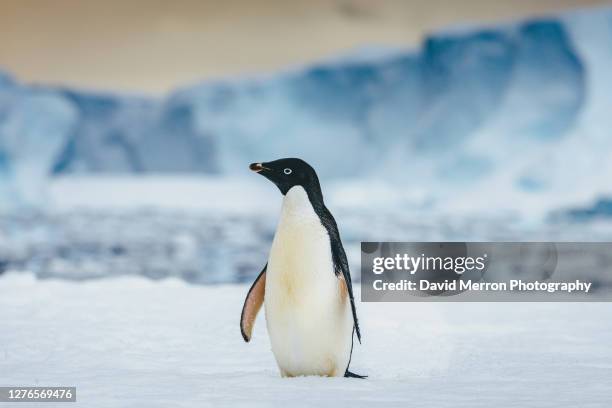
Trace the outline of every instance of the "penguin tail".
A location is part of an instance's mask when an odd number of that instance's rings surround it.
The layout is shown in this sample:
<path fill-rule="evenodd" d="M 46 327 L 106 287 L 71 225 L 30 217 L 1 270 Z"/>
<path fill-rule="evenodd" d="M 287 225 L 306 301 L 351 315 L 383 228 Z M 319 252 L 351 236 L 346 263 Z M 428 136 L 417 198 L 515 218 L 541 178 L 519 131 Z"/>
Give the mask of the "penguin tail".
<path fill-rule="evenodd" d="M 347 370 L 346 371 L 344 375 L 345 378 L 355 378 L 364 379 L 368 377 L 369 376 L 360 375 L 353 373 Z"/>

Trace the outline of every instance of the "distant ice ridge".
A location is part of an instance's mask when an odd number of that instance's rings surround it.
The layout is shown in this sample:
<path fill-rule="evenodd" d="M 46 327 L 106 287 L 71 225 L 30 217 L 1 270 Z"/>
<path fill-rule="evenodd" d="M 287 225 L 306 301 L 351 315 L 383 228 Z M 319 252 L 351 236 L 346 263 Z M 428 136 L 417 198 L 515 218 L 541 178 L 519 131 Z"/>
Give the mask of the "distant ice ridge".
<path fill-rule="evenodd" d="M 35 90 L 15 85 L 7 76 L 1 76 L 0 83 L 1 90 L 0 95 L 0 207 L 19 205 L 34 206 L 43 201 L 45 192 L 43 187 L 54 162 L 69 140 L 69 136 L 78 122 L 78 112 L 75 106 L 67 101 L 55 92 L 48 90 Z"/>
<path fill-rule="evenodd" d="M 534 211 L 593 198 L 611 192 L 612 146 L 609 140 L 612 105 L 612 9 L 601 8 L 501 25 L 442 32 L 427 38 L 420 50 L 376 53 L 370 50 L 359 57 L 342 58 L 264 77 L 205 82 L 181 89 L 163 98 L 93 93 L 53 88 L 23 86 L 0 76 L 0 181 L 3 197 L 36 197 L 42 174 L 178 172 L 232 175 L 244 172 L 246 163 L 286 156 L 299 156 L 314 164 L 323 178 L 379 178 L 431 195 L 433 207 L 471 208 L 481 206 L 500 208 L 522 205 Z M 54 129 L 52 138 L 45 134 L 45 145 L 32 150 L 21 150 L 21 138 L 39 139 L 46 127 Z M 33 122 L 28 117 L 45 118 Z"/>

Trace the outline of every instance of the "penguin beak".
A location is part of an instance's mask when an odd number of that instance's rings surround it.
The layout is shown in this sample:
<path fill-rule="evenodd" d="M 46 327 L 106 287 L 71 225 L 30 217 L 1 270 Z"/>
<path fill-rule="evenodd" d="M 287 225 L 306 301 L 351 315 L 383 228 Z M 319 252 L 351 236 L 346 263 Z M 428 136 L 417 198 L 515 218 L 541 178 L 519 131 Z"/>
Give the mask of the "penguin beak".
<path fill-rule="evenodd" d="M 290 187 L 291 186 L 287 187 L 286 182 L 280 177 L 278 172 L 274 168 L 274 162 L 269 163 L 263 162 L 253 163 L 249 165 L 250 170 L 259 174 L 269 180 L 277 186 L 281 191 L 283 195 L 287 192 Z"/>
<path fill-rule="evenodd" d="M 262 163 L 253 163 L 249 165 L 250 170 L 251 170 L 258 173 L 262 171 L 267 168 L 262 165 Z"/>

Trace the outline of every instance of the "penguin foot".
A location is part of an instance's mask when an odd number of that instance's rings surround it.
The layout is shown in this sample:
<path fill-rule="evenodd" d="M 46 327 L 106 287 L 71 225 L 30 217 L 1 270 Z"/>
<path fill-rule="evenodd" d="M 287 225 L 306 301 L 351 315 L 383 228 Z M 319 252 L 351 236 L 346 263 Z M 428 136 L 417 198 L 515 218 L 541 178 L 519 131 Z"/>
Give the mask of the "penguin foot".
<path fill-rule="evenodd" d="M 344 377 L 347 378 L 355 378 L 364 379 L 368 377 L 368 376 L 359 375 L 351 372 L 347 370 L 346 371 Z"/>

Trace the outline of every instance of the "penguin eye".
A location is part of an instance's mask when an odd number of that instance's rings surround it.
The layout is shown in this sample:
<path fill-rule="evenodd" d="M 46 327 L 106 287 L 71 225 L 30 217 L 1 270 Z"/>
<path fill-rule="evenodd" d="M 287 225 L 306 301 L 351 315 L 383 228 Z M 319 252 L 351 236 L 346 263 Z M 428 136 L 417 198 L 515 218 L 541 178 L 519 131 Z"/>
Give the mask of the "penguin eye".
<path fill-rule="evenodd" d="M 283 170 L 284 174 L 289 175 L 292 173 L 292 169 L 288 168 L 286 168 Z"/>

